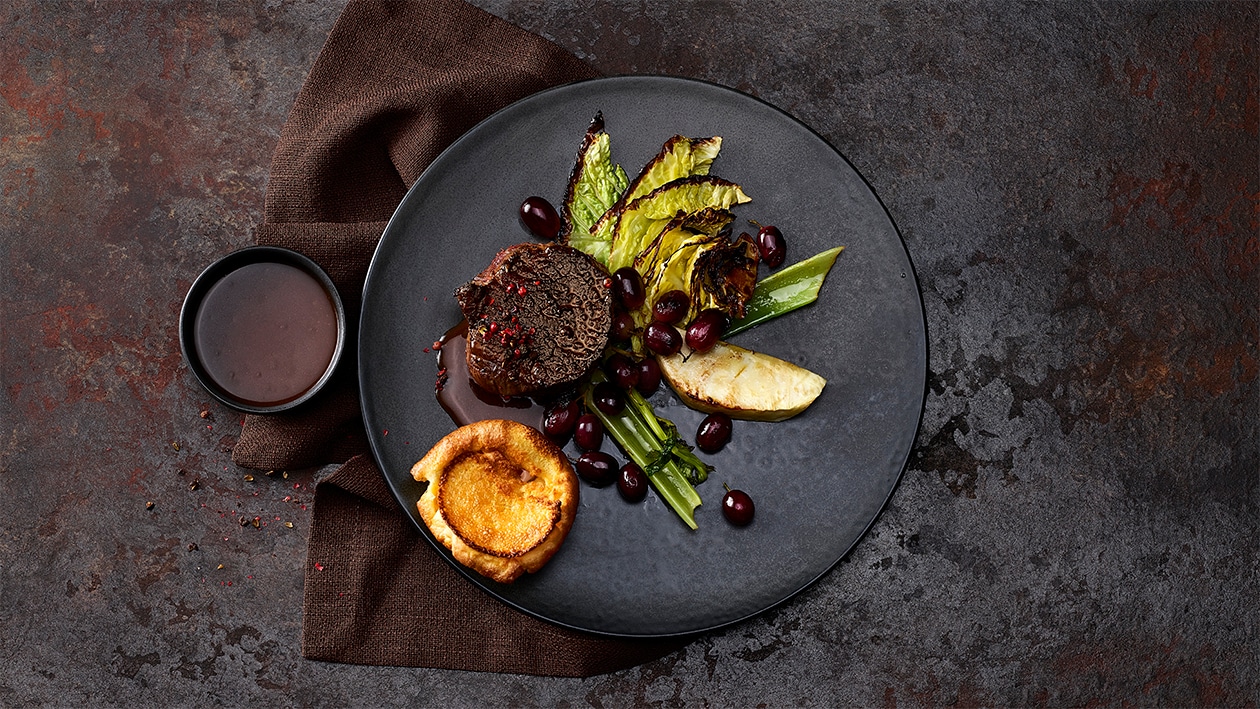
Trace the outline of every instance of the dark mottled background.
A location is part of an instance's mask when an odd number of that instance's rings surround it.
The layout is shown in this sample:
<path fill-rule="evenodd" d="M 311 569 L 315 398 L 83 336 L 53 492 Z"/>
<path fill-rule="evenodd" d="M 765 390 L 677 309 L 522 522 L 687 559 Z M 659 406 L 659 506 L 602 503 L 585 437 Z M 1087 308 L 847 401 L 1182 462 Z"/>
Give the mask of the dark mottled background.
<path fill-rule="evenodd" d="M 930 391 L 913 461 L 888 509 L 848 560 L 784 608 L 697 641 L 666 659 L 614 675 L 572 680 L 309 663 L 298 655 L 304 540 L 316 471 L 247 480 L 228 458 L 241 421 L 199 390 L 179 358 L 175 324 L 183 292 L 207 262 L 250 241 L 260 221 L 270 153 L 295 94 L 340 8 L 340 2 L 13 2 L 0 9 L 0 379 L 0 665 L 0 704 L 555 705 L 1212 705 L 1255 706 L 1260 699 L 1257 525 L 1260 454 L 1257 330 L 1260 194 L 1257 80 L 1260 6 L 1252 3 L 885 3 L 778 0 L 679 3 L 479 0 L 478 5 L 560 44 L 606 73 L 681 73 L 756 93 L 812 125 L 862 170 L 900 225 L 921 281 L 930 338 Z"/>

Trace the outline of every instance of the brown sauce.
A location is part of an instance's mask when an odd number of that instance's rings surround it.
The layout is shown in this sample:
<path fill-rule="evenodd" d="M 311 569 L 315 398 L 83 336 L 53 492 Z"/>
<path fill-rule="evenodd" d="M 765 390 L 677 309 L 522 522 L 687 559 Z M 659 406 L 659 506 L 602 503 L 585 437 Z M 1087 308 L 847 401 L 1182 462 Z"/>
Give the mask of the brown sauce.
<path fill-rule="evenodd" d="M 195 337 L 198 356 L 211 379 L 229 396 L 249 405 L 268 406 L 285 403 L 306 394 L 324 375 L 335 353 L 339 328 L 334 303 L 322 284 L 306 271 L 288 264 L 264 262 L 245 265 L 224 277 L 207 291 L 196 316 Z"/>
<path fill-rule="evenodd" d="M 530 397 L 522 396 L 505 397 L 486 391 L 469 377 L 466 357 L 467 343 L 467 321 L 462 321 L 443 336 L 438 353 L 439 377 L 435 388 L 438 402 L 456 424 L 461 426 L 483 420 L 506 419 L 525 424 L 541 430 L 545 413 L 545 405 Z"/>

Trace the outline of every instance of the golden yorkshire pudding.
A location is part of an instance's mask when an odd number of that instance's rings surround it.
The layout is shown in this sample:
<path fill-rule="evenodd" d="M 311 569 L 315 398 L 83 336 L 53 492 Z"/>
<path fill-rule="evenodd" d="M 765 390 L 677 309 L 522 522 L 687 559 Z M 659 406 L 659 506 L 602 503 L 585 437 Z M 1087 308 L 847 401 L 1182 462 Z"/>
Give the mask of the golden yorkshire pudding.
<path fill-rule="evenodd" d="M 429 486 L 418 502 L 419 513 L 433 534 L 451 551 L 456 561 L 500 583 L 510 583 L 526 571 L 533 573 L 542 567 L 560 547 L 573 523 L 578 503 L 578 482 L 571 464 L 563 452 L 536 429 L 510 420 L 485 420 L 458 428 L 438 442 L 410 471 L 417 481 L 427 481 Z"/>

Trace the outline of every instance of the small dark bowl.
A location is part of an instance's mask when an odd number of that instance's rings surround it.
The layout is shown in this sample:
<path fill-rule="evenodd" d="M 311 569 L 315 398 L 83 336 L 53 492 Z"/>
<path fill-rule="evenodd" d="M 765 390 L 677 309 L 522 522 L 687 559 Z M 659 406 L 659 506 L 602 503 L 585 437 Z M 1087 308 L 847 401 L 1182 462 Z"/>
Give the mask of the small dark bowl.
<path fill-rule="evenodd" d="M 181 309 L 179 327 L 180 344 L 184 360 L 201 385 L 220 402 L 236 410 L 251 413 L 274 413 L 295 408 L 316 396 L 332 377 L 344 351 L 347 334 L 346 315 L 342 301 L 330 277 L 311 259 L 293 250 L 268 246 L 254 246 L 235 251 L 214 262 L 202 272 L 191 286 Z M 209 374 L 197 350 L 196 339 L 197 316 L 204 299 L 211 288 L 229 274 L 247 265 L 256 263 L 281 263 L 301 269 L 316 279 L 327 293 L 335 311 L 337 336 L 334 351 L 325 371 L 311 387 L 294 399 L 271 405 L 259 405 L 242 401 L 221 388 Z"/>

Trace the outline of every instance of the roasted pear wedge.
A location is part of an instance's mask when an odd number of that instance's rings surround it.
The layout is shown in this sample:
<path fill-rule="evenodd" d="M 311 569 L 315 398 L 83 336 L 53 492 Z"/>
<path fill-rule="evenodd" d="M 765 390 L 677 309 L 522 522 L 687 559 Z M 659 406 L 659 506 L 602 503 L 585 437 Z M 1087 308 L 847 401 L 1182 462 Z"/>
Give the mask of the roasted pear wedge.
<path fill-rule="evenodd" d="M 664 378 L 684 403 L 700 411 L 725 413 L 733 418 L 766 421 L 778 421 L 790 418 L 804 411 L 821 393 L 826 383 L 824 378 L 809 370 L 777 358 L 720 341 L 714 348 L 705 353 L 691 352 L 685 347 L 678 354 L 657 358 Z"/>

